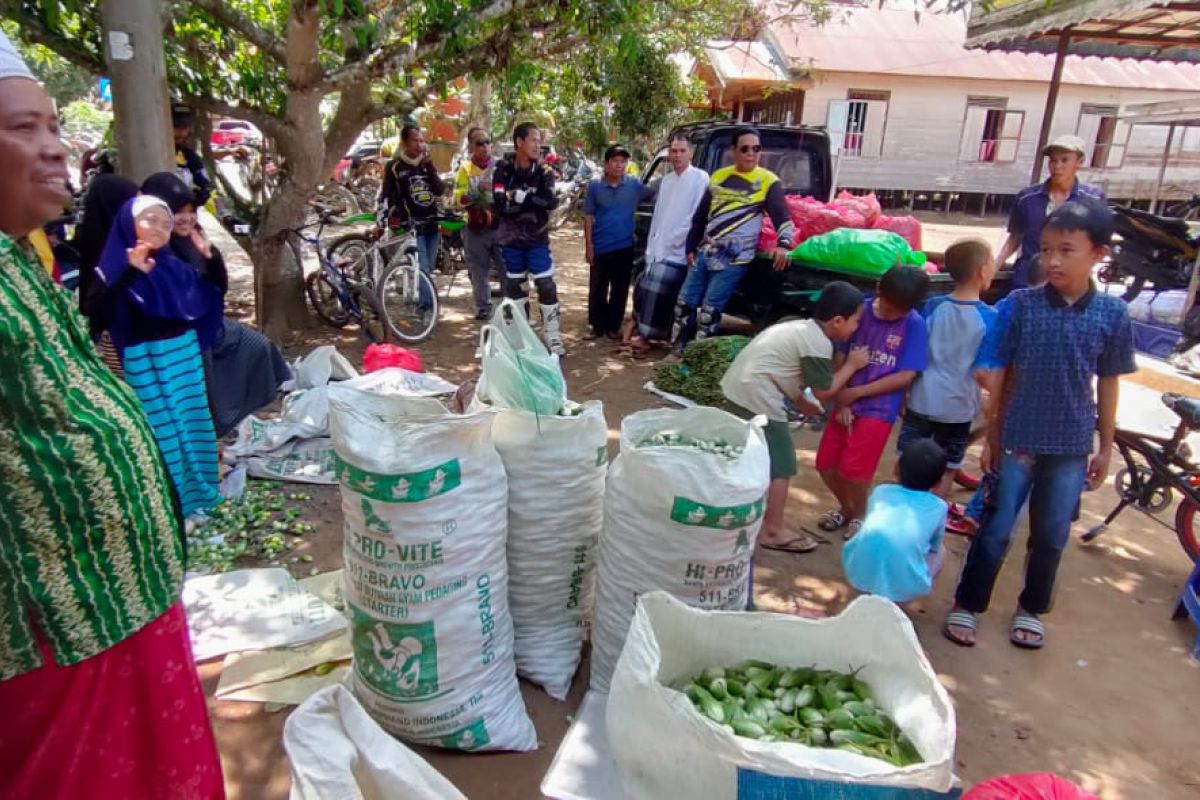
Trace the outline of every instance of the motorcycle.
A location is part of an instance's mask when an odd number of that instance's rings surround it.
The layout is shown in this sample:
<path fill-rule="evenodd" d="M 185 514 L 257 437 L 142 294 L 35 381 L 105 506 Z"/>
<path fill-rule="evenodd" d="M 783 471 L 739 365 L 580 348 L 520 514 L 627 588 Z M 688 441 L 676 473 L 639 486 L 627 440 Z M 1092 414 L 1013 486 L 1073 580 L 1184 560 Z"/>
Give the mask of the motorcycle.
<path fill-rule="evenodd" d="M 1100 269 L 1099 277 L 1105 283 L 1124 283 L 1130 279 L 1123 297 L 1126 302 L 1132 301 L 1149 282 L 1158 291 L 1187 288 L 1200 246 L 1200 235 L 1193 235 L 1183 218 L 1161 216 L 1129 207 L 1117 205 L 1112 207 L 1114 214 L 1114 229 L 1118 238 L 1113 246 L 1109 261 Z M 1200 196 L 1195 196 L 1175 211 L 1184 217 L 1194 208 L 1200 208 Z"/>

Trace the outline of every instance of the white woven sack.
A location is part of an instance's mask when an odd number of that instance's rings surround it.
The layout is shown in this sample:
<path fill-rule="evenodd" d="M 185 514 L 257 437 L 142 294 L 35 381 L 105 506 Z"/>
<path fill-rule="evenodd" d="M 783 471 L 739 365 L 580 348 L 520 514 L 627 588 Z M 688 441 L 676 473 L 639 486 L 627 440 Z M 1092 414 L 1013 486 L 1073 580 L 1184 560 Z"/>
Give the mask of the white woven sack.
<path fill-rule="evenodd" d="M 634 413 L 622 421 L 620 451 L 610 468 L 605 500 L 605 524 L 598 555 L 591 675 L 591 688 L 606 691 L 639 595 L 662 589 L 690 605 L 710 609 L 744 609 L 748 599 L 750 564 L 761 522 L 769 480 L 769 454 L 760 427 L 710 406 L 684 409 L 655 409 Z M 638 445 L 659 433 L 677 433 L 689 438 L 718 439 L 744 448 L 734 459 L 688 447 Z"/>

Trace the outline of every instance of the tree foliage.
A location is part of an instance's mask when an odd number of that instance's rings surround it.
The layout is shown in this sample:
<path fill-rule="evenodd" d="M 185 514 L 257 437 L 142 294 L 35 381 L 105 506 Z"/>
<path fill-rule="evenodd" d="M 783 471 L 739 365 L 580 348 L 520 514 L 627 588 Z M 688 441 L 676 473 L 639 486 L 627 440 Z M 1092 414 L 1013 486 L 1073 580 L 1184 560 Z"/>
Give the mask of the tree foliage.
<path fill-rule="evenodd" d="M 59 107 L 68 105 L 89 95 L 96 86 L 95 77 L 88 72 L 82 70 L 49 48 L 39 44 L 22 41 L 18 24 L 6 20 L 0 26 L 16 47 L 19 53 Z"/>
<path fill-rule="evenodd" d="M 407 114 L 461 76 L 501 81 L 500 97 L 532 103 L 538 98 L 532 87 L 549 79 L 554 64 L 570 65 L 555 84 L 557 108 L 603 107 L 620 129 L 643 134 L 664 124 L 681 95 L 675 72 L 669 74 L 667 55 L 697 47 L 708 37 L 728 37 L 731 30 L 750 30 L 762 20 L 759 6 L 747 0 L 413 0 L 403 3 L 392 0 L 164 0 L 164 56 L 174 93 L 200 111 L 252 121 L 271 141 L 276 152 L 278 188 L 264 207 L 256 209 L 254 233 L 246 243 L 257 270 L 260 319 L 272 333 L 304 322 L 300 267 L 285 256 L 286 230 L 302 220 L 307 199 L 363 130 L 374 122 Z M 99 3 L 82 0 L 0 0 L 0 16 L 17 24 L 24 41 L 43 46 L 92 76 L 104 73 Z M 822 8 L 826 0 L 777 0 L 770 7 L 784 13 Z M 264 318 L 281 309 L 279 325 Z"/>

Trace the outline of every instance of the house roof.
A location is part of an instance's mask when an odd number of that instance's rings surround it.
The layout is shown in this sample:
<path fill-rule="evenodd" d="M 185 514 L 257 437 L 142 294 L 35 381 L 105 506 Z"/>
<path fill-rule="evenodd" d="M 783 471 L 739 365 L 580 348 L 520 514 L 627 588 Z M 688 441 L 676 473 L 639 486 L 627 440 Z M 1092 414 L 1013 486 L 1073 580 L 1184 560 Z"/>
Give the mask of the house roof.
<path fill-rule="evenodd" d="M 1069 33 L 1071 54 L 1146 59 L 1158 61 L 1200 62 L 1200 6 L 1193 0 L 1062 0 L 1049 4 L 1042 0 L 995 0 L 986 10 L 981 4 L 973 8 L 968 29 L 968 46 L 1022 52 L 1055 52 L 1060 33 Z"/>
<path fill-rule="evenodd" d="M 789 80 L 787 73 L 772 55 L 766 44 L 760 41 L 748 42 L 712 41 L 704 48 L 707 59 L 721 85 L 727 85 L 731 82 L 777 83 Z"/>
<path fill-rule="evenodd" d="M 1036 53 L 1016 53 L 969 50 L 965 47 L 967 21 L 962 15 L 923 13 L 918 19 L 911 10 L 880 9 L 874 5 L 835 12 L 833 18 L 822 26 L 800 21 L 776 21 L 762 35 L 791 70 L 905 75 L 940 78 L 955 77 L 981 80 L 1049 82 L 1053 66 L 1053 57 Z M 1066 60 L 1062 83 L 1127 88 L 1195 91 L 1200 84 L 1200 65 L 1163 63 L 1125 59 L 1086 57 Z"/>

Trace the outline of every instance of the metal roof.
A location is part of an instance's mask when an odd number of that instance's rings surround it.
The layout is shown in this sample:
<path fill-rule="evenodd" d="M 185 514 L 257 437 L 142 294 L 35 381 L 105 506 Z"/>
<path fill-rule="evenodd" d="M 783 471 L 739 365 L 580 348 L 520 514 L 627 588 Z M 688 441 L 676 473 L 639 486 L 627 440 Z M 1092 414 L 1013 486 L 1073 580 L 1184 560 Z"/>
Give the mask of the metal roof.
<path fill-rule="evenodd" d="M 731 81 L 744 82 L 769 83 L 788 82 L 788 75 L 776 61 L 767 47 L 760 41 L 749 42 L 713 41 L 704 48 L 707 59 L 721 85 L 726 87 Z"/>
<path fill-rule="evenodd" d="M 1158 0 L 995 0 L 986 11 L 980 3 L 973 9 L 967 32 L 966 47 L 1029 53 L 1055 53 L 1059 35 L 1066 32 L 1070 38 L 1070 54 L 1076 55 L 1144 59 L 1154 61 L 1200 63 L 1200 2 Z"/>
<path fill-rule="evenodd" d="M 1176 100 L 1128 105 L 1122 111 L 1120 120 L 1131 125 L 1200 125 L 1200 96 Z"/>
<path fill-rule="evenodd" d="M 988 51 L 966 48 L 967 22 L 963 15 L 923 13 L 917 18 L 911 10 L 881 9 L 873 5 L 838 12 L 824 25 L 795 21 L 774 22 L 763 33 L 763 38 L 780 54 L 794 75 L 797 71 L 868 73 L 982 80 L 1048 82 L 1051 76 L 1054 58 L 1036 53 Z M 1195 91 L 1200 87 L 1200 65 L 1108 58 L 1074 58 L 1065 63 L 1063 84 L 1129 88 Z M 1069 0 L 1053 0 L 1055 8 Z M 1033 0 L 1042 9 L 1047 0 Z"/>

